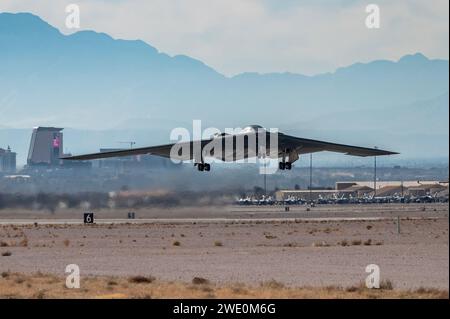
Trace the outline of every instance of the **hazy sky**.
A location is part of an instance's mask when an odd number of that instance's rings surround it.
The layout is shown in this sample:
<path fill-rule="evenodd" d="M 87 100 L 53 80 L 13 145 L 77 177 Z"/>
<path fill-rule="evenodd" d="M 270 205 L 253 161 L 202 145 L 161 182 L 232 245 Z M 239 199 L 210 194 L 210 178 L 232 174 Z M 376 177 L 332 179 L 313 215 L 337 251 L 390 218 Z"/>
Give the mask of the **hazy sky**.
<path fill-rule="evenodd" d="M 65 27 L 65 6 L 71 3 L 79 4 L 81 11 L 81 29 L 90 29 L 107 33 L 116 38 L 131 39 L 141 39 L 169 55 L 184 54 L 199 59 L 224 74 L 231 75 L 243 72 L 289 72 L 312 74 L 333 71 L 338 67 L 358 62 L 365 62 L 377 59 L 395 60 L 408 53 L 422 52 L 429 57 L 449 59 L 449 0 L 375 0 L 369 1 L 345 0 L 143 0 L 0 0 L 0 11 L 11 12 L 30 12 L 36 14 L 65 33 L 75 32 Z M 381 10 L 381 29 L 368 29 L 365 25 L 366 14 L 365 9 L 369 3 L 378 4 Z"/>

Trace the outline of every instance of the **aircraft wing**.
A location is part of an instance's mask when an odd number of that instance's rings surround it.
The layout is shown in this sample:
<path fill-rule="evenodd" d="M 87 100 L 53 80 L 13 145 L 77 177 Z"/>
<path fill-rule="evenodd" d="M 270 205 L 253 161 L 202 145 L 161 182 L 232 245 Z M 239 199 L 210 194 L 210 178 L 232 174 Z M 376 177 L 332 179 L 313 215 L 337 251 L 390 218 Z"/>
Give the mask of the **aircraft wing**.
<path fill-rule="evenodd" d="M 295 137 L 283 134 L 279 134 L 279 144 L 282 148 L 286 148 L 295 149 L 298 154 L 304 154 L 317 152 L 324 151 L 328 151 L 342 153 L 348 155 L 365 157 L 370 156 L 376 156 L 389 155 L 400 154 L 398 153 L 379 149 L 375 148 L 370 148 L 339 144 L 316 140 Z"/>
<path fill-rule="evenodd" d="M 64 160 L 90 160 L 107 158 L 132 156 L 143 155 L 154 155 L 181 161 L 192 160 L 196 157 L 196 152 L 193 150 L 199 149 L 201 150 L 214 139 L 205 139 L 205 140 L 182 142 L 175 143 L 156 146 L 137 148 L 123 150 L 102 152 L 80 155 L 66 157 L 60 158 Z M 173 150 L 172 149 L 174 145 L 178 146 Z"/>
<path fill-rule="evenodd" d="M 164 145 L 148 147 L 137 148 L 122 150 L 94 153 L 74 156 L 64 157 L 60 159 L 67 160 L 88 160 L 108 158 L 115 157 L 121 157 L 141 155 L 149 154 L 169 158 L 171 157 L 171 150 L 174 144 L 168 144 Z M 193 157 L 189 154 L 176 154 L 173 159 L 184 160 L 189 160 Z M 192 147 L 193 142 L 186 142 L 185 146 Z"/>
<path fill-rule="evenodd" d="M 251 150 L 249 146 L 242 150 L 236 149 L 235 136 L 227 136 L 222 138 L 177 143 L 177 150 L 183 149 L 185 151 L 179 152 L 172 152 L 172 147 L 176 144 L 169 144 L 157 146 L 138 148 L 80 155 L 61 158 L 64 160 L 88 160 L 115 157 L 132 156 L 150 154 L 182 161 L 188 160 L 192 160 L 196 157 L 194 149 L 199 149 L 203 150 L 205 156 L 215 157 L 225 161 L 234 161 L 256 156 L 256 149 L 254 146 Z M 399 153 L 373 148 L 368 148 L 339 144 L 322 141 L 300 138 L 279 133 L 278 136 L 278 153 L 281 154 L 282 150 L 289 149 L 299 154 L 304 154 L 325 151 L 344 153 L 348 155 L 367 157 L 368 156 L 394 155 Z M 226 140 L 230 140 L 233 149 L 226 150 L 225 143 Z M 196 148 L 196 143 L 200 146 L 202 148 Z M 209 144 L 209 147 L 204 147 Z M 213 140 L 215 142 L 210 144 Z"/>

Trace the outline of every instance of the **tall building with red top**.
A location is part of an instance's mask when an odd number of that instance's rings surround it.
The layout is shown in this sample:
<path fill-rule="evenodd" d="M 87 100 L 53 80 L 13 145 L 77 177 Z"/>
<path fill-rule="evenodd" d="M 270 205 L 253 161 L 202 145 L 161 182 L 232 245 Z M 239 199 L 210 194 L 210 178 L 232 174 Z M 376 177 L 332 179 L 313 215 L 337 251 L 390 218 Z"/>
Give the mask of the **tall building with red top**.
<path fill-rule="evenodd" d="M 30 166 L 42 165 L 53 166 L 61 165 L 60 157 L 63 157 L 63 137 L 62 128 L 48 127 L 37 127 L 33 129 L 28 155 L 27 164 Z"/>

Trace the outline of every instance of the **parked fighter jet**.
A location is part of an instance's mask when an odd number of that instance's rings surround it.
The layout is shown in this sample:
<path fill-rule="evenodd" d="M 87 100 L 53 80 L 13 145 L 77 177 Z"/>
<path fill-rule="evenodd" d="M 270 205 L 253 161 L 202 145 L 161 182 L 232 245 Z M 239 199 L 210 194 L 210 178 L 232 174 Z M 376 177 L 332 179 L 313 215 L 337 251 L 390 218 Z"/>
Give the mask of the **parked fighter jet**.
<path fill-rule="evenodd" d="M 213 158 L 228 162 L 232 162 L 245 159 L 259 157 L 267 157 L 273 159 L 279 159 L 279 170 L 290 170 L 294 162 L 299 159 L 299 155 L 324 151 L 329 151 L 343 153 L 349 155 L 365 157 L 370 156 L 392 155 L 399 153 L 373 148 L 367 148 L 333 143 L 290 136 L 279 132 L 268 131 L 256 124 L 245 128 L 237 134 L 229 134 L 225 133 L 217 134 L 211 138 L 197 141 L 178 142 L 178 143 L 147 147 L 97 153 L 66 157 L 61 159 L 68 160 L 88 160 L 122 156 L 130 156 L 148 154 L 165 157 L 180 161 L 192 160 L 199 171 L 210 171 L 210 164 L 205 162 L 205 158 Z"/>

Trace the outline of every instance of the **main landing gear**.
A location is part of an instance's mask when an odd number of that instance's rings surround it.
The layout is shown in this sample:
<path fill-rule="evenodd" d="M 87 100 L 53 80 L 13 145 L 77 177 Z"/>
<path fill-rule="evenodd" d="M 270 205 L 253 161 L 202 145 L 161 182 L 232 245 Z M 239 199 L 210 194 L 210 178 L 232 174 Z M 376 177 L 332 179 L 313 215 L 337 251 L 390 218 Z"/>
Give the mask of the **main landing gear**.
<path fill-rule="evenodd" d="M 291 150 L 287 149 L 281 153 L 281 162 L 279 162 L 279 169 L 282 170 L 291 170 L 292 168 L 292 162 L 296 161 L 298 158 L 298 154 L 294 152 L 291 152 Z M 289 159 L 289 161 L 286 161 L 286 159 Z"/>
<path fill-rule="evenodd" d="M 292 163 L 290 162 L 279 162 L 279 169 L 282 170 L 291 170 L 292 168 Z"/>
<path fill-rule="evenodd" d="M 197 163 L 193 165 L 198 167 L 198 171 L 210 171 L 210 164 L 206 163 Z"/>

